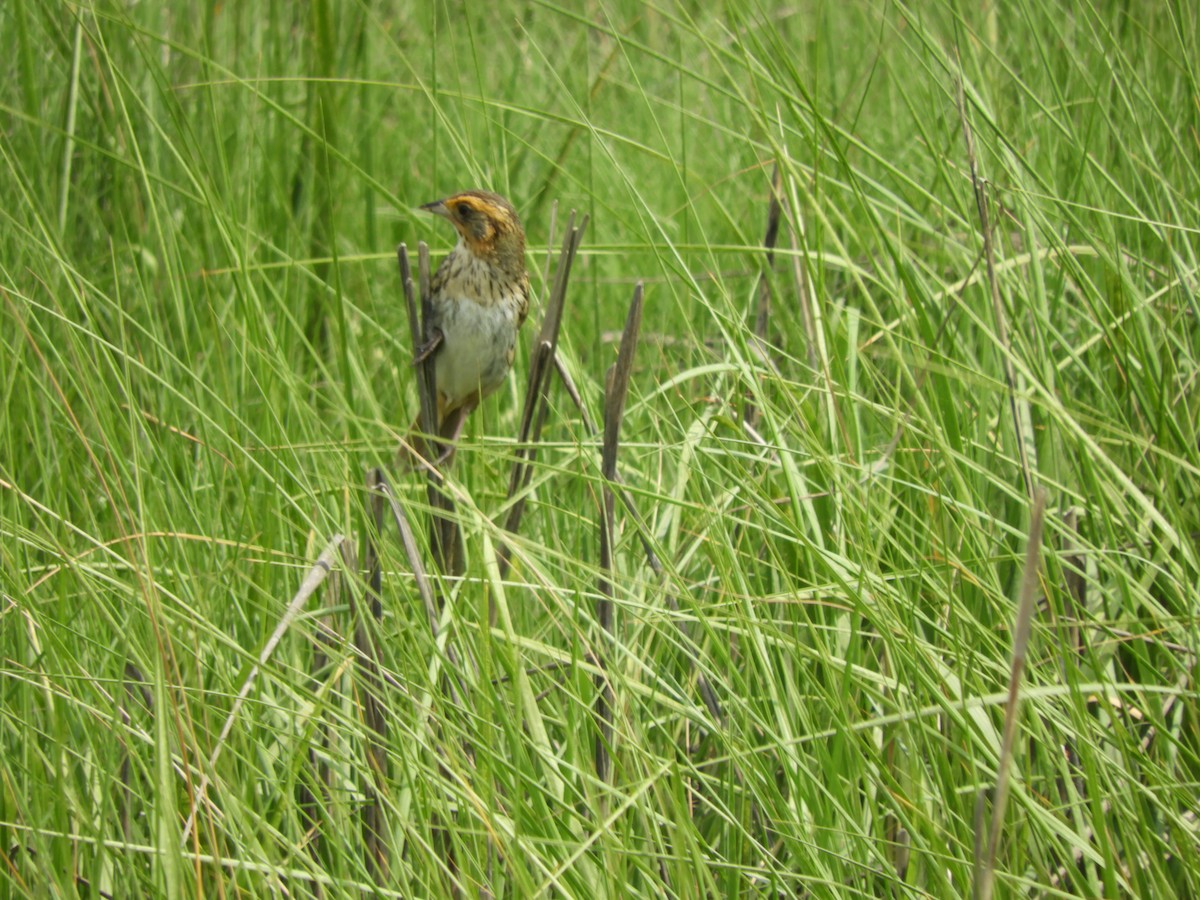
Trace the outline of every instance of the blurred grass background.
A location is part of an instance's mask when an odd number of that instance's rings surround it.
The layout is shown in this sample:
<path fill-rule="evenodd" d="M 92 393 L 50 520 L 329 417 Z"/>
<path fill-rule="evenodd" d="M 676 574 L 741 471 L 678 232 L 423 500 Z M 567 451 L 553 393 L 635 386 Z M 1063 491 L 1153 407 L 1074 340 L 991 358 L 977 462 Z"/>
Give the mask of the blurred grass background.
<path fill-rule="evenodd" d="M 1049 492 L 1042 576 L 1006 824 L 997 862 L 998 892 L 1052 896 L 1188 896 L 1197 893 L 1196 601 L 1199 582 L 1197 273 L 1200 14 L 1191 3 L 642 4 L 144 3 L 8 1 L 0 10 L 0 877 L 9 896 L 351 896 L 371 883 L 381 896 L 963 896 L 976 884 L 976 796 L 995 784 L 1031 482 Z M 385 873 L 367 863 L 359 814 L 370 779 L 355 653 L 341 641 L 313 668 L 320 597 L 286 630 L 213 768 L 209 763 L 234 699 L 309 567 L 332 535 L 364 536 L 365 469 L 388 462 L 416 406 L 394 245 L 426 240 L 440 257 L 451 236 L 415 207 L 466 186 L 507 194 L 525 219 L 536 289 L 569 209 L 591 217 L 571 286 L 560 351 L 594 422 L 634 282 L 646 281 L 646 311 L 619 461 L 644 523 L 620 516 L 616 634 L 605 639 L 595 621 L 599 465 L 596 442 L 558 389 L 513 570 L 501 587 L 492 568 L 530 337 L 508 386 L 473 417 L 452 473 L 469 560 L 433 640 L 395 536 L 384 534 L 383 668 L 386 676 Z M 612 783 L 593 774 L 593 656 L 603 647 L 617 699 Z M 960 80 L 989 206 L 1007 341 L 993 309 L 956 92 Z M 784 205 L 765 349 L 753 336 L 772 170 L 778 166 Z M 420 522 L 426 497 L 416 479 L 397 481 L 400 503 Z M 719 721 L 697 693 L 698 670 L 721 699 Z M 194 832 L 182 839 L 202 780 L 212 780 Z M 327 613 L 338 634 L 353 631 L 345 603 Z M 643 537 L 665 565 L 661 579 L 644 565 Z M 512 616 L 489 624 L 488 593 Z M 297 800 L 307 788 L 323 797 L 315 814 Z M 331 773 L 317 785 L 309 753 Z"/>

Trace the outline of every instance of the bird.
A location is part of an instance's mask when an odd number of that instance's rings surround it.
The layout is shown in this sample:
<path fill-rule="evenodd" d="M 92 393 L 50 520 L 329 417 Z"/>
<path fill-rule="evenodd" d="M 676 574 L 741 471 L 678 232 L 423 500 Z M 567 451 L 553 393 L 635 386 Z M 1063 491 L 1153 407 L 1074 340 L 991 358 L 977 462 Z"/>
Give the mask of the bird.
<path fill-rule="evenodd" d="M 437 438 L 447 446 L 435 462 L 448 463 L 469 414 L 503 383 L 513 364 L 518 332 L 526 320 L 530 302 L 530 286 L 525 260 L 525 232 L 515 208 L 506 198 L 491 191 L 471 189 L 423 205 L 419 208 L 448 220 L 457 231 L 458 241 L 436 270 L 430 285 L 430 321 L 426 323 L 427 339 L 414 358 L 414 366 L 433 358 L 436 387 Z M 408 441 L 419 455 L 424 455 L 424 442 L 418 438 Z M 414 435 L 421 429 L 419 415 L 409 434 Z"/>

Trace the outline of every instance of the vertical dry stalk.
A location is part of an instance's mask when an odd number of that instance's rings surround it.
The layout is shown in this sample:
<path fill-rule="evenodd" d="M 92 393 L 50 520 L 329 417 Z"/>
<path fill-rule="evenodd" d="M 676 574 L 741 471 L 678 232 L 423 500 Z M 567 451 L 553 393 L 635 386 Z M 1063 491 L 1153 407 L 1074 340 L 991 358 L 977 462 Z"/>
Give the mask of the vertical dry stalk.
<path fill-rule="evenodd" d="M 508 500 L 511 504 L 504 526 L 509 533 L 518 532 L 525 505 L 524 491 L 530 481 L 536 456 L 536 446 L 548 409 L 547 401 L 550 378 L 555 368 L 554 362 L 570 272 L 589 219 L 585 217 L 575 226 L 575 211 L 569 218 L 542 324 L 531 355 L 530 368 L 508 492 Z M 504 577 L 508 569 L 511 550 L 507 543 L 499 547 L 500 576 Z"/>
<path fill-rule="evenodd" d="M 976 834 L 976 851 L 987 846 L 981 862 L 977 854 L 975 894 L 976 900 L 990 900 L 994 887 L 995 864 L 1010 784 L 1011 764 L 1019 714 L 1020 690 L 1038 591 L 1041 546 L 1047 493 L 1040 486 L 1035 493 L 1015 623 L 1009 687 L 990 827 L 986 844 Z M 982 828 L 982 808 L 977 806 L 977 827 Z"/>
<path fill-rule="evenodd" d="M 455 504 L 449 493 L 442 489 L 440 475 L 431 468 L 427 472 L 427 492 L 430 505 L 435 513 L 430 525 L 431 544 L 435 567 L 445 576 L 461 574 L 465 566 L 461 530 L 454 516 Z M 414 347 L 427 345 L 432 338 L 433 313 L 428 249 L 423 242 L 419 246 L 418 270 L 422 315 L 422 342 Z M 426 428 L 432 427 L 430 434 L 436 435 L 439 427 L 436 417 L 437 401 L 435 359 L 431 354 L 421 365 L 425 395 L 422 400 L 422 413 Z"/>
<path fill-rule="evenodd" d="M 436 366 L 435 355 L 431 353 L 422 354 L 422 348 L 428 348 L 432 334 L 432 302 L 430 292 L 430 264 L 428 248 L 424 242 L 418 242 L 418 282 L 414 285 L 406 244 L 401 244 L 396 248 L 412 342 L 415 357 L 425 356 L 415 365 L 418 391 L 420 431 L 426 436 L 423 440 L 423 453 L 435 459 L 443 450 L 438 441 Z M 453 517 L 454 502 L 441 487 L 441 475 L 427 462 L 422 466 L 426 470 L 428 499 L 433 515 L 430 525 L 430 540 L 436 569 L 447 575 L 461 573 L 463 561 L 460 529 Z M 420 454 L 413 454 L 420 461 Z"/>
<path fill-rule="evenodd" d="M 427 313 L 426 307 L 428 260 L 428 246 L 423 242 L 418 243 L 418 268 L 421 281 L 419 299 L 415 294 L 414 284 L 406 245 L 402 243 L 396 248 L 411 337 L 415 349 L 422 347 L 426 339 L 426 333 L 422 323 Z M 427 435 L 437 434 L 436 409 L 436 372 L 433 357 L 416 366 L 421 429 Z"/>
<path fill-rule="evenodd" d="M 363 718 L 368 730 L 366 745 L 371 781 L 363 786 L 364 798 L 361 814 L 367 867 L 373 874 L 381 876 L 387 874 L 389 862 L 380 797 L 386 774 L 386 753 L 387 724 L 384 714 L 376 627 L 382 615 L 381 589 L 382 583 L 382 567 L 377 545 L 382 529 L 383 517 L 383 472 L 376 467 L 368 476 L 370 522 L 364 541 L 363 563 L 367 573 L 365 597 L 372 621 L 367 621 L 366 613 L 352 598 L 351 615 L 354 622 L 354 642 L 363 675 L 361 686 Z"/>
<path fill-rule="evenodd" d="M 601 572 L 598 588 L 597 618 L 602 631 L 600 650 L 596 654 L 598 696 L 595 707 L 599 730 L 595 746 L 595 762 L 598 779 L 606 782 L 611 774 L 611 753 L 613 729 L 613 689 L 607 674 L 603 646 L 613 634 L 613 585 L 612 581 L 615 504 L 613 485 L 617 483 L 616 465 L 620 431 L 642 314 L 643 286 L 639 281 L 635 288 L 615 364 L 609 370 L 606 381 L 601 472 L 603 479 L 599 564 Z"/>

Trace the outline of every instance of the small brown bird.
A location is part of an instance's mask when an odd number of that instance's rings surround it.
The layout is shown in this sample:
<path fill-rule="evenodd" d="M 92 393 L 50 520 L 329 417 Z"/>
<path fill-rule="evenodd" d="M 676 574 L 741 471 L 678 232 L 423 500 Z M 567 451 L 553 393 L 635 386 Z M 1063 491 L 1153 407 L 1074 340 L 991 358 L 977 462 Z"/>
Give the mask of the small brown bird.
<path fill-rule="evenodd" d="M 435 272 L 431 285 L 432 316 L 429 342 L 419 350 L 415 363 L 420 363 L 434 355 L 437 396 L 437 432 L 441 441 L 457 441 L 470 411 L 502 384 L 514 360 L 517 334 L 528 313 L 530 289 L 525 263 L 525 235 L 514 206 L 501 195 L 481 190 L 468 190 L 420 207 L 450 221 L 458 231 L 459 241 Z M 446 462 L 454 451 L 448 447 L 438 461 Z M 419 417 L 412 430 L 419 430 Z"/>

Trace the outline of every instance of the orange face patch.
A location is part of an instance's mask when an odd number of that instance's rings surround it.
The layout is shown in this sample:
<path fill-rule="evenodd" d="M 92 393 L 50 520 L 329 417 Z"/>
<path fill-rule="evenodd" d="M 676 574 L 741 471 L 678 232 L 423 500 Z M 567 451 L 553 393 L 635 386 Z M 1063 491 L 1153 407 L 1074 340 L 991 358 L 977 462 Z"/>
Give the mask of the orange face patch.
<path fill-rule="evenodd" d="M 503 198 L 483 192 L 470 191 L 457 194 L 442 201 L 448 217 L 476 253 L 485 254 L 490 251 L 498 233 L 512 230 L 517 224 L 515 212 Z"/>

